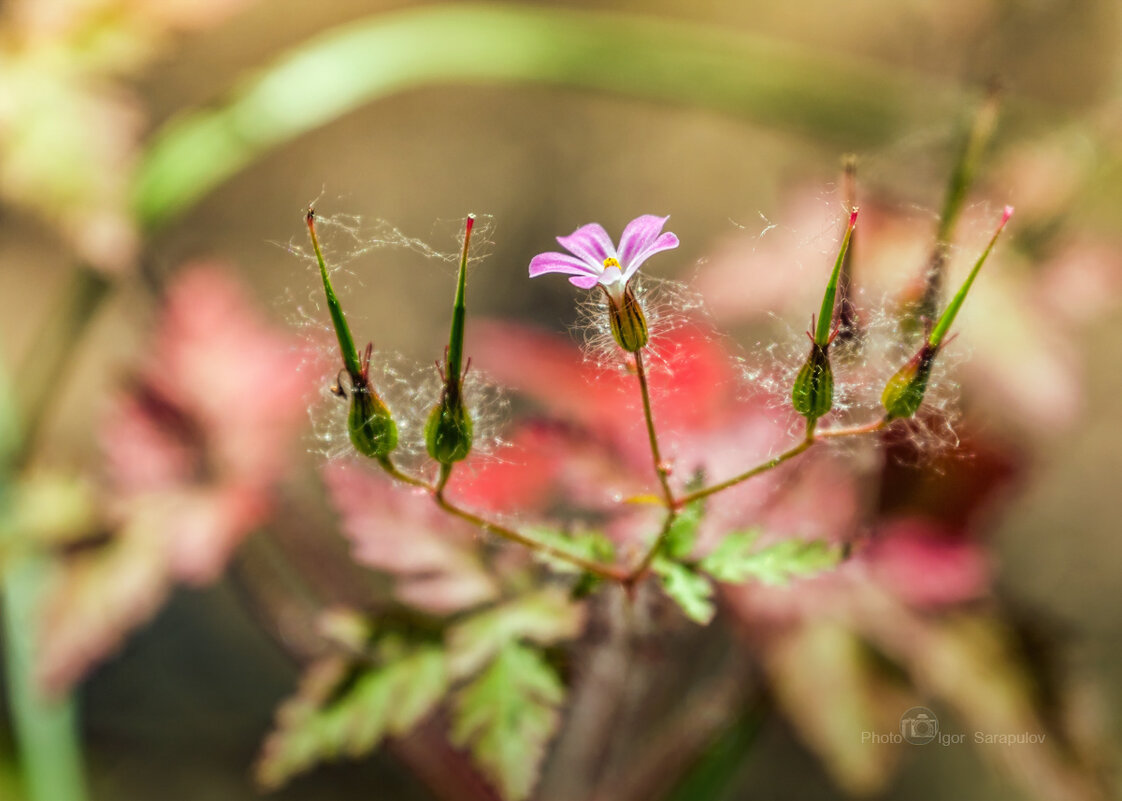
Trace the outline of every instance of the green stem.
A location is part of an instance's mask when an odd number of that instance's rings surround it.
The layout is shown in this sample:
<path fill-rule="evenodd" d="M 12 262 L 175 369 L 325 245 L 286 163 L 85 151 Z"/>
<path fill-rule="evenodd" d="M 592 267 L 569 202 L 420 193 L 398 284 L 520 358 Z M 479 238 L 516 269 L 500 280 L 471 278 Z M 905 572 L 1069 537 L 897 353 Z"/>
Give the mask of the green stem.
<path fill-rule="evenodd" d="M 37 556 L 21 555 L 10 559 L 3 576 L 3 628 L 7 689 L 22 771 L 28 801 L 83 801 L 86 797 L 83 763 L 73 702 L 69 696 L 53 699 L 44 698 L 35 683 L 33 672 L 34 657 L 33 650 L 39 599 L 45 565 Z"/>
<path fill-rule="evenodd" d="M 887 418 L 880 418 L 867 424 L 858 426 L 821 430 L 817 430 L 814 434 L 815 441 L 863 435 L 877 432 L 886 428 L 891 421 Z"/>
<path fill-rule="evenodd" d="M 642 350 L 636 350 L 634 355 L 649 443 L 656 474 L 662 491 L 666 514 L 660 530 L 653 543 L 640 562 L 627 576 L 626 583 L 633 584 L 646 574 L 656 556 L 662 548 L 665 541 L 677 516 L 680 505 L 675 499 L 668 480 L 668 471 L 663 462 L 658 442 L 656 427 L 654 422 L 647 377 L 642 357 Z"/>
<path fill-rule="evenodd" d="M 666 539 L 669 534 L 678 514 L 678 508 L 673 506 L 668 509 L 659 532 L 653 544 L 645 553 L 643 558 L 628 575 L 625 584 L 633 585 L 644 577 L 649 570 L 655 558 L 663 548 Z"/>
<path fill-rule="evenodd" d="M 624 581 L 626 577 L 625 573 L 617 567 L 596 562 L 533 539 L 512 529 L 469 512 L 449 502 L 442 493 L 434 492 L 433 496 L 437 505 L 449 514 L 497 536 L 548 556 L 574 565 L 589 573 L 611 581 Z"/>
<path fill-rule="evenodd" d="M 423 479 L 415 477 L 398 469 L 389 457 L 385 456 L 378 459 L 380 465 L 385 472 L 395 479 L 412 486 L 425 489 L 429 491 L 435 491 L 435 487 L 429 482 Z"/>
<path fill-rule="evenodd" d="M 9 556 L 1 578 L 3 586 L 2 618 L 7 691 L 11 712 L 11 720 L 20 754 L 20 764 L 29 801 L 84 801 L 86 794 L 80 744 L 73 702 L 69 696 L 46 700 L 34 683 L 34 637 L 38 627 L 35 620 L 44 565 L 33 554 L 17 553 Z M 0 367 L 0 520 L 6 518 L 15 477 L 30 458 L 43 422 L 65 383 L 67 366 L 77 352 L 77 344 L 109 289 L 109 282 L 99 273 L 87 268 L 76 269 L 56 308 L 49 315 L 21 369 L 17 383 L 19 397 Z M 4 532 L 18 542 L 20 532 Z"/>
<path fill-rule="evenodd" d="M 712 486 L 698 490 L 677 499 L 676 505 L 680 508 L 690 503 L 723 491 L 778 467 L 784 463 L 804 452 L 820 441 L 868 434 L 883 430 L 890 422 L 886 419 L 882 418 L 868 424 L 852 427 L 821 430 L 816 429 L 815 421 L 808 421 L 806 436 L 797 444 L 785 451 L 738 475 Z"/>
<path fill-rule="evenodd" d="M 673 510 L 677 507 L 668 479 L 668 470 L 663 462 L 658 442 L 656 427 L 654 422 L 647 377 L 642 357 L 642 350 L 634 352 L 636 371 L 640 388 L 643 408 L 649 443 L 655 469 L 663 495 L 664 502 L 668 510 Z"/>
<path fill-rule="evenodd" d="M 384 470 L 395 479 L 430 492 L 437 506 L 449 514 L 497 536 L 553 558 L 573 565 L 589 573 L 611 581 L 625 581 L 626 575 L 620 568 L 587 559 L 539 541 L 501 524 L 486 519 L 453 504 L 444 495 L 444 489 L 447 479 L 444 469 L 448 465 L 442 465 L 441 478 L 435 485 L 423 479 L 411 475 L 397 468 L 388 457 L 379 460 Z"/>
<path fill-rule="evenodd" d="M 778 455 L 738 475 L 712 486 L 698 490 L 679 499 L 679 504 L 686 504 L 718 493 L 773 469 L 779 466 L 809 449 L 817 440 L 812 437 L 807 437 L 794 446 Z"/>

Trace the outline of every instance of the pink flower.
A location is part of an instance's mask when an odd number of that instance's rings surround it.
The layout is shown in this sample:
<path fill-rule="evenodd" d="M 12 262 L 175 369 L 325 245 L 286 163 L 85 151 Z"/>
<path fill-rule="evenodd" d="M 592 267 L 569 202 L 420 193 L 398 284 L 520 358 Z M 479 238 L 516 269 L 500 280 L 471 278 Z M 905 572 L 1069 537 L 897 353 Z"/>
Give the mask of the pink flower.
<path fill-rule="evenodd" d="M 661 233 L 668 218 L 651 215 L 643 215 L 631 221 L 623 231 L 618 249 L 602 226 L 596 223 L 584 225 L 566 237 L 558 237 L 557 241 L 573 255 L 554 252 L 541 253 L 532 259 L 529 266 L 530 278 L 547 273 L 571 274 L 570 283 L 588 290 L 600 284 L 617 301 L 621 299 L 628 281 L 648 258 L 658 252 L 677 247 L 680 241 L 672 232 Z"/>

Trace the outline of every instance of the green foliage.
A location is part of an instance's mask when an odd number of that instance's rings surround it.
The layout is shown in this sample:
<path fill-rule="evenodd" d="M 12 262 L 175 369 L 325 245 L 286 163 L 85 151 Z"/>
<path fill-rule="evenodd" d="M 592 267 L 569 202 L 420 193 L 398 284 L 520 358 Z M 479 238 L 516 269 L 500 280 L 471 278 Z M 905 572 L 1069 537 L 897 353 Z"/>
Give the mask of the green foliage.
<path fill-rule="evenodd" d="M 663 588 L 667 595 L 679 605 L 688 618 L 703 625 L 708 624 L 716 611 L 712 600 L 713 588 L 709 578 L 698 572 L 691 566 L 662 557 L 657 557 L 652 564 L 653 571 L 660 577 Z"/>
<path fill-rule="evenodd" d="M 685 505 L 676 516 L 664 538 L 661 553 L 670 559 L 678 560 L 687 558 L 693 550 L 705 511 L 704 499 L 699 499 Z M 688 492 L 697 489 L 703 482 L 699 480 L 695 480 L 687 488 Z"/>
<path fill-rule="evenodd" d="M 379 664 L 367 666 L 342 657 L 331 657 L 314 664 L 305 677 L 296 695 L 285 702 L 278 711 L 276 727 L 265 742 L 256 772 L 257 781 L 265 788 L 275 788 L 321 761 L 343 756 L 360 757 L 375 748 L 386 735 L 404 735 L 419 723 L 436 707 L 448 690 L 447 664 L 443 651 L 433 644 L 414 645 L 395 637 L 383 639 L 378 648 Z"/>
<path fill-rule="evenodd" d="M 419 640 L 401 631 L 371 632 L 364 620 L 350 612 L 333 612 L 322 624 L 329 637 L 345 651 L 312 664 L 296 694 L 278 709 L 276 728 L 266 741 L 256 771 L 258 783 L 269 790 L 322 761 L 368 754 L 387 736 L 403 736 L 421 722 L 446 698 L 454 684 L 465 682 L 452 699 L 452 739 L 469 748 L 478 765 L 508 799 L 523 799 L 533 786 L 545 748 L 557 725 L 564 691 L 557 675 L 531 643 L 547 645 L 577 636 L 583 624 L 583 608 L 569 599 L 564 589 L 551 586 L 472 615 L 444 631 L 443 643 L 428 635 Z"/>
<path fill-rule="evenodd" d="M 592 561 L 611 562 L 615 557 L 614 544 L 600 531 L 587 531 L 571 534 L 567 534 L 544 528 L 537 528 L 527 531 L 534 539 L 565 553 Z M 571 573 L 580 572 L 580 568 L 567 561 L 562 560 L 538 551 L 535 556 L 557 573 Z"/>
<path fill-rule="evenodd" d="M 559 710 L 564 694 L 559 678 L 538 652 L 516 642 L 508 642 L 500 648 L 487 668 L 457 693 L 454 700 L 452 738 L 456 745 L 469 748 L 477 763 L 509 801 L 520 801 L 528 796 L 537 780 L 545 749 L 559 722 Z"/>
<path fill-rule="evenodd" d="M 756 530 L 730 533 L 716 549 L 698 562 L 678 561 L 662 554 L 653 561 L 652 570 L 659 577 L 665 593 L 677 603 L 687 617 L 703 625 L 708 624 L 715 614 L 712 580 L 734 584 L 755 580 L 770 585 L 783 584 L 795 577 L 812 575 L 835 566 L 840 558 L 840 549 L 824 542 L 790 539 L 754 551 L 754 546 L 759 534 Z M 693 545 L 692 535 L 683 538 L 675 553 L 687 552 Z M 687 541 L 690 547 L 686 548 L 680 544 Z"/>
<path fill-rule="evenodd" d="M 555 587 L 548 587 L 472 616 L 452 628 L 447 637 L 450 670 L 453 676 L 460 678 L 474 673 L 512 642 L 526 640 L 543 645 L 577 637 L 585 620 L 583 607 L 571 601 L 565 591 Z"/>
<path fill-rule="evenodd" d="M 768 585 L 783 584 L 795 577 L 812 575 L 834 567 L 840 559 L 840 549 L 823 541 L 791 539 L 757 550 L 752 549 L 759 535 L 758 530 L 729 533 L 718 547 L 700 562 L 699 568 L 719 581 L 727 583 L 742 583 L 753 578 Z"/>
<path fill-rule="evenodd" d="M 567 554 L 587 560 L 608 564 L 615 560 L 615 545 L 600 531 L 587 531 L 574 534 L 565 534 L 548 529 L 538 528 L 529 532 L 534 539 Z M 583 598 L 593 591 L 604 581 L 601 577 L 585 571 L 570 562 L 563 560 L 542 552 L 534 552 L 537 560 L 549 566 L 556 573 L 579 574 L 579 578 L 571 591 L 571 598 Z"/>

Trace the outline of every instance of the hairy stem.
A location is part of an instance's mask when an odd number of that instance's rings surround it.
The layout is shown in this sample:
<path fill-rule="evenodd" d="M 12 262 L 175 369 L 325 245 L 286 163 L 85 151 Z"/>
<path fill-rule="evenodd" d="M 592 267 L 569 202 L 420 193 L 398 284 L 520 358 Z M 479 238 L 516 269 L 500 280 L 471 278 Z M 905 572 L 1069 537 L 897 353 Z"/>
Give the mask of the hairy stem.
<path fill-rule="evenodd" d="M 431 493 L 437 505 L 447 513 L 497 536 L 548 556 L 569 563 L 603 579 L 619 582 L 627 587 L 632 587 L 646 575 L 680 511 L 687 504 L 718 493 L 777 467 L 807 450 L 816 443 L 824 440 L 869 434 L 885 429 L 889 422 L 885 417 L 867 424 L 853 427 L 817 430 L 815 422 L 808 421 L 806 436 L 799 443 L 780 454 L 730 479 L 677 498 L 671 494 L 663 472 L 659 471 L 667 497 L 667 511 L 655 541 L 635 568 L 628 570 L 587 559 L 534 539 L 515 530 L 465 510 L 448 501 L 444 495 L 444 489 L 447 479 L 445 475 L 435 484 L 402 471 L 388 458 L 379 459 L 380 466 L 393 478 L 414 487 L 422 488 Z M 643 392 L 654 459 L 659 458 L 652 419 L 649 414 L 649 398 L 644 377 L 640 381 Z"/>
<path fill-rule="evenodd" d="M 642 356 L 642 351 L 635 351 L 635 365 L 641 393 L 644 415 L 654 466 L 661 488 L 665 505 L 672 512 L 676 506 L 673 494 L 668 481 L 668 470 L 663 462 L 658 442 L 657 434 L 652 411 L 648 382 Z"/>
<path fill-rule="evenodd" d="M 773 469 L 804 452 L 820 441 L 867 434 L 876 432 L 885 428 L 889 421 L 883 417 L 868 424 L 853 427 L 818 430 L 812 425 L 808 424 L 807 433 L 803 440 L 787 450 L 761 463 L 738 475 L 724 481 L 678 498 L 677 503 L 679 507 L 720 492 Z"/>
<path fill-rule="evenodd" d="M 553 558 L 573 565 L 601 578 L 613 581 L 623 581 L 627 575 L 620 568 L 584 558 L 539 541 L 501 524 L 486 519 L 453 504 L 444 495 L 444 489 L 449 473 L 442 469 L 440 480 L 435 484 L 404 472 L 395 466 L 389 458 L 379 460 L 383 469 L 393 478 L 415 487 L 423 488 L 431 494 L 437 506 L 447 513 L 497 536 Z"/>
<path fill-rule="evenodd" d="M 609 580 L 620 581 L 626 577 L 620 569 L 584 558 L 538 541 L 505 526 L 485 519 L 473 513 L 467 511 L 449 502 L 442 493 L 434 493 L 434 500 L 440 508 L 451 515 L 474 525 L 486 531 L 556 559 L 568 562 L 590 573 Z"/>
<path fill-rule="evenodd" d="M 652 546 L 648 549 L 640 563 L 629 573 L 626 583 L 632 586 L 646 574 L 658 553 L 660 552 L 678 514 L 678 507 L 672 505 L 668 510 L 658 534 Z"/>

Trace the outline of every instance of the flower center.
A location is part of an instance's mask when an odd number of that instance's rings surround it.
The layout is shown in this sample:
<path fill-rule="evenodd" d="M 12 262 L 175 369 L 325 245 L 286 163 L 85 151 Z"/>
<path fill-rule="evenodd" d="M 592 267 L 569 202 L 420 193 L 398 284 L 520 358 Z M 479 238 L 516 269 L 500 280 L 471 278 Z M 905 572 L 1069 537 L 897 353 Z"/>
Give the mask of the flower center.
<path fill-rule="evenodd" d="M 621 265 L 617 258 L 613 257 L 609 257 L 604 260 L 603 264 L 605 270 L 614 267 L 621 270 Z"/>

